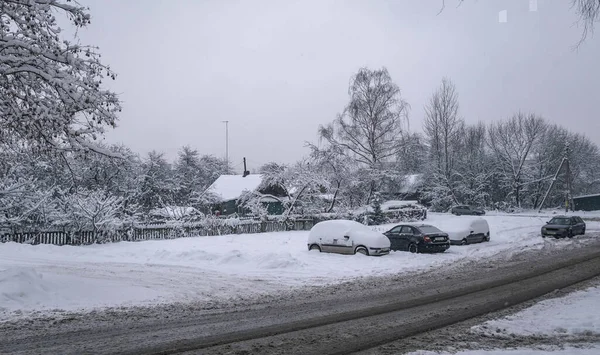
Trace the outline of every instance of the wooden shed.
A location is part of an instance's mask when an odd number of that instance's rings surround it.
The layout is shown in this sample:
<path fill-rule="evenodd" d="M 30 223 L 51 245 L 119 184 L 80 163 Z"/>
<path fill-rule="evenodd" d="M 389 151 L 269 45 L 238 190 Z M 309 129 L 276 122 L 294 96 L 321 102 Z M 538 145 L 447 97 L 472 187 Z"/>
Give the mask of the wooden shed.
<path fill-rule="evenodd" d="M 600 210 L 600 194 L 590 194 L 592 195 L 587 195 L 575 197 L 573 199 L 575 210 L 582 211 L 595 211 Z"/>

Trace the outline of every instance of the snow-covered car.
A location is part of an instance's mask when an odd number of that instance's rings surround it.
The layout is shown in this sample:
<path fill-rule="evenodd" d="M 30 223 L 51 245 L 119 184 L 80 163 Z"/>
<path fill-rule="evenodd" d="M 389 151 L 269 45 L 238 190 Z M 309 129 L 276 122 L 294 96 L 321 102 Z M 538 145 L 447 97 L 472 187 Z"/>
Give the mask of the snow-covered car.
<path fill-rule="evenodd" d="M 490 231 L 488 223 L 484 218 L 479 217 L 461 216 L 446 222 L 438 227 L 448 234 L 452 245 L 465 245 L 475 243 L 490 241 Z"/>
<path fill-rule="evenodd" d="M 347 220 L 331 220 L 320 222 L 313 226 L 309 233 L 307 245 L 309 250 L 317 250 L 323 252 L 346 254 L 353 254 L 360 253 L 366 255 L 378 256 L 390 253 L 390 240 L 384 235 L 358 222 Z"/>

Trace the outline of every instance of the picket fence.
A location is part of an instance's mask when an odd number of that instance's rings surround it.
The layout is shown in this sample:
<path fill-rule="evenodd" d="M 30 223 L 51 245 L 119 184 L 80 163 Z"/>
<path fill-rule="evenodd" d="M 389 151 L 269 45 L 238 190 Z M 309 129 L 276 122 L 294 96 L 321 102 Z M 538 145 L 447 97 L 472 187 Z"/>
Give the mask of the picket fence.
<path fill-rule="evenodd" d="M 86 245 L 100 243 L 111 243 L 123 241 L 141 241 L 200 236 L 212 236 L 232 234 L 243 234 L 300 230 L 310 230 L 317 221 L 313 219 L 303 219 L 290 221 L 256 221 L 231 225 L 184 225 L 180 226 L 166 225 L 136 226 L 125 229 L 105 231 L 79 231 L 75 232 L 63 231 L 46 231 L 5 234 L 0 234 L 0 242 L 13 242 L 27 244 L 80 245 Z"/>

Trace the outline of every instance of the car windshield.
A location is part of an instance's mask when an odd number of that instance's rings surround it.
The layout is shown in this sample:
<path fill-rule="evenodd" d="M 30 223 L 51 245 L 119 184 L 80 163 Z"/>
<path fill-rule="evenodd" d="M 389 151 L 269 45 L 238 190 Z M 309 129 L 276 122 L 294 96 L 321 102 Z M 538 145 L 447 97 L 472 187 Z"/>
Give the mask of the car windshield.
<path fill-rule="evenodd" d="M 570 223 L 570 219 L 568 218 L 554 218 L 550 220 L 549 224 L 558 225 L 569 225 Z"/>
<path fill-rule="evenodd" d="M 431 233 L 443 233 L 442 231 L 437 228 L 433 226 L 421 226 L 417 228 L 421 231 L 421 232 L 426 234 Z"/>

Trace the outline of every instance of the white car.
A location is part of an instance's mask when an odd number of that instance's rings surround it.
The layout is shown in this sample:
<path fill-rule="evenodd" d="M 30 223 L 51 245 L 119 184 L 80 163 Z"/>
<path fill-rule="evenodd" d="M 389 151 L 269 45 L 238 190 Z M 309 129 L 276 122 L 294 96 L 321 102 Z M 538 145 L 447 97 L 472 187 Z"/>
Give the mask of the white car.
<path fill-rule="evenodd" d="M 453 245 L 465 245 L 475 243 L 490 241 L 490 230 L 487 222 L 484 218 L 478 217 L 460 216 L 452 219 L 452 222 L 442 223 L 437 226 L 449 235 L 450 243 Z"/>
<path fill-rule="evenodd" d="M 323 252 L 346 254 L 353 254 L 360 253 L 366 255 L 380 256 L 390 253 L 390 241 L 386 236 L 379 232 L 377 232 L 358 222 L 347 220 L 330 220 L 317 223 L 309 232 L 308 243 L 308 250 L 317 250 Z"/>

